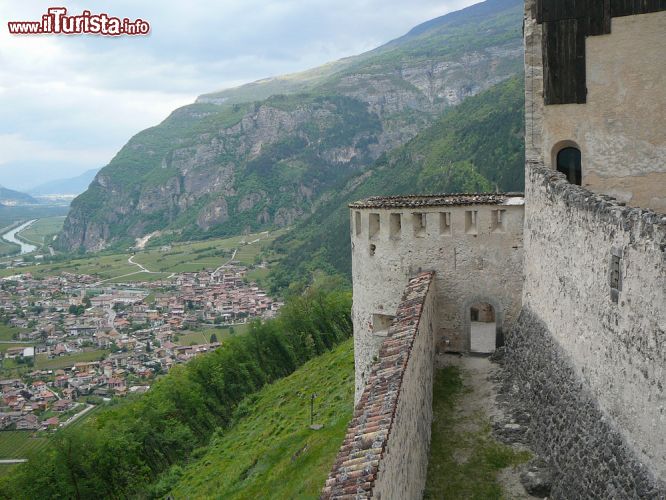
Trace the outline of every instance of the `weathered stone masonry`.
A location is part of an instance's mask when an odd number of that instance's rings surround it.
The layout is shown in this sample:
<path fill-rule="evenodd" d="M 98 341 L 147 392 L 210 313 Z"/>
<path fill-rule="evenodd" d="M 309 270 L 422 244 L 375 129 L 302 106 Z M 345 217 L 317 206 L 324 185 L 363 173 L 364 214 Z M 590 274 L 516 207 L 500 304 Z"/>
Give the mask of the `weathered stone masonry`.
<path fill-rule="evenodd" d="M 373 365 L 372 372 L 356 408 L 346 436 L 322 494 L 322 498 L 356 499 L 363 498 L 402 499 L 420 498 L 425 487 L 432 416 L 432 394 L 434 355 L 435 286 L 432 273 L 422 273 L 410 280 L 387 336 L 383 341 L 377 362 Z"/>
<path fill-rule="evenodd" d="M 512 400 L 518 395 L 519 402 L 513 401 L 512 406 L 521 406 L 530 419 L 528 438 L 533 449 L 540 455 L 547 458 L 554 476 L 550 498 L 573 499 L 664 499 L 664 485 L 659 483 L 644 464 L 640 462 L 619 431 L 612 424 L 608 416 L 601 410 L 588 386 L 582 381 L 569 355 L 562 349 L 544 323 L 528 308 L 524 308 L 515 327 L 508 336 L 503 363 L 508 374 L 505 384 Z"/>
<path fill-rule="evenodd" d="M 666 216 L 647 210 L 626 207 L 609 197 L 592 193 L 581 187 L 569 184 L 560 173 L 538 165 L 530 165 L 527 170 L 526 194 L 531 202 L 526 206 L 525 235 L 525 283 L 523 291 L 523 305 L 541 320 L 554 340 L 569 356 L 578 378 L 588 389 L 611 424 L 619 430 L 636 455 L 656 477 L 666 477 Z M 614 260 L 619 272 L 619 290 L 612 287 L 612 271 Z M 560 406 L 564 409 L 567 403 L 563 401 Z"/>

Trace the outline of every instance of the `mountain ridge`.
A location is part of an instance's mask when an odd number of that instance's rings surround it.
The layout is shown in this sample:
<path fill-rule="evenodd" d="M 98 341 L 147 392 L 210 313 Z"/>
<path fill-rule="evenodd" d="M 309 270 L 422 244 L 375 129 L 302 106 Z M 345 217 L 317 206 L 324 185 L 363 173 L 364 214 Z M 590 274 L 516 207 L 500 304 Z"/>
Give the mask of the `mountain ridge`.
<path fill-rule="evenodd" d="M 96 168 L 87 170 L 79 175 L 75 176 L 48 181 L 35 186 L 26 191 L 33 196 L 54 195 L 77 195 L 85 191 L 94 178 L 97 173 L 101 169 Z"/>
<path fill-rule="evenodd" d="M 0 203 L 4 206 L 13 206 L 36 205 L 40 202 L 28 194 L 24 192 L 13 190 L 0 185 Z"/>

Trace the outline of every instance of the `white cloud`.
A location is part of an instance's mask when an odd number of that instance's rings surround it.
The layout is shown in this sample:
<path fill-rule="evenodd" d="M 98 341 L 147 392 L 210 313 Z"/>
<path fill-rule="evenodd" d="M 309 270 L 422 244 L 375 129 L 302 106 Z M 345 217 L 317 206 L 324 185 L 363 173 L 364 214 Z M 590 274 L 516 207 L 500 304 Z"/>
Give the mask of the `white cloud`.
<path fill-rule="evenodd" d="M 52 144 L 30 140 L 18 134 L 0 134 L 0 151 L 2 151 L 2 156 L 0 156 L 0 168 L 6 168 L 13 163 L 23 161 L 25 157 L 26 151 L 31 151 L 31 158 L 38 162 L 68 162 L 80 165 L 89 165 L 102 155 L 110 155 L 112 151 L 108 150 L 80 149 L 82 148 L 71 149 L 54 147 Z"/>

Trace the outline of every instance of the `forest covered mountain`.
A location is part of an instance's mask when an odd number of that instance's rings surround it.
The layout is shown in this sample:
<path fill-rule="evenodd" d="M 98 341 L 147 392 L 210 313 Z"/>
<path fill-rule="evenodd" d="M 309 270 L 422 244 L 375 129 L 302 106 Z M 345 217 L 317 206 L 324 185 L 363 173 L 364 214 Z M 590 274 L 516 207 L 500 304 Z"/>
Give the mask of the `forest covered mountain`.
<path fill-rule="evenodd" d="M 162 239 L 189 240 L 292 225 L 312 214 L 336 197 L 339 189 L 361 173 L 369 171 L 382 156 L 408 142 L 438 119 L 442 112 L 519 73 L 522 67 L 521 16 L 522 4 L 519 0 L 491 0 L 422 24 L 404 36 L 370 52 L 298 74 L 265 80 L 237 88 L 202 96 L 193 104 L 174 111 L 162 124 L 139 133 L 97 175 L 87 191 L 75 199 L 56 246 L 68 251 L 97 250 L 114 245 L 131 245 L 135 238 L 160 230 Z"/>

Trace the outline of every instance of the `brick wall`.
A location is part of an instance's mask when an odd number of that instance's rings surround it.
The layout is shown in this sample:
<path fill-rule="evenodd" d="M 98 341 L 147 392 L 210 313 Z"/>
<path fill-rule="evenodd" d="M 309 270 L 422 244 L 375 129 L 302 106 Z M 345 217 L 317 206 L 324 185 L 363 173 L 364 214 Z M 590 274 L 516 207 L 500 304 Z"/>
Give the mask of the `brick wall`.
<path fill-rule="evenodd" d="M 434 273 L 421 273 L 409 281 L 388 334 L 382 344 L 377 361 L 372 367 L 372 371 L 356 407 L 344 441 L 322 493 L 322 498 L 365 498 L 402 499 L 421 498 L 426 478 L 432 417 L 432 389 L 435 343 Z"/>

